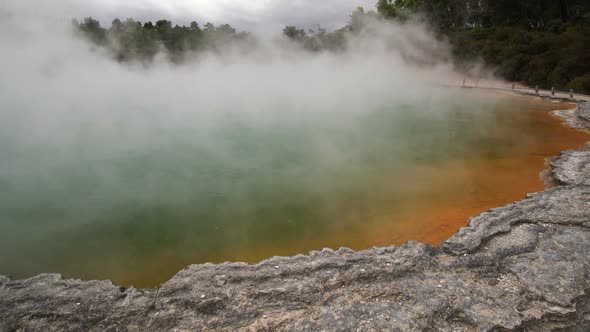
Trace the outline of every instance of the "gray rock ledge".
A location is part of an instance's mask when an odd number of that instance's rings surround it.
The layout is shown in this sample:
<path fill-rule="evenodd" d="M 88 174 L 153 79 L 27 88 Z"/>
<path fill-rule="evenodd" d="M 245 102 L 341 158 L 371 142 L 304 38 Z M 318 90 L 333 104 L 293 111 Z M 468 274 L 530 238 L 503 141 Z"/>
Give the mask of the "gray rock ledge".
<path fill-rule="evenodd" d="M 13 280 L 0 276 L 0 331 L 335 331 L 550 331 L 554 330 L 590 331 L 590 150 L 567 151 L 551 162 L 551 175 L 559 186 L 534 194 L 521 201 L 483 213 L 438 248 L 413 242 L 400 247 L 375 248 L 358 252 L 343 248 L 336 251 L 326 249 L 292 257 L 276 257 L 254 265 L 238 263 L 191 265 L 156 289 L 123 288 L 106 281 L 65 280 L 60 275 L 41 275 L 25 280 Z M 582 115 L 590 114 L 589 105 L 581 103 L 574 115 L 576 121 L 590 128 Z"/>

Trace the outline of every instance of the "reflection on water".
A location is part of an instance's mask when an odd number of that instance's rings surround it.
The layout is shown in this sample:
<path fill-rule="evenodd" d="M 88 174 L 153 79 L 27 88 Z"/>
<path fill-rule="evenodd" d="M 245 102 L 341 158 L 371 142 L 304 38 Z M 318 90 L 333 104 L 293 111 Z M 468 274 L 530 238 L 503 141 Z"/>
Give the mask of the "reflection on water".
<path fill-rule="evenodd" d="M 68 118 L 25 139 L 16 135 L 31 119 L 4 118 L 11 123 L 2 130 L 0 182 L 0 273 L 22 278 L 41 272 L 58 272 L 72 277 L 113 279 L 116 283 L 154 286 L 190 263 L 233 261 L 255 262 L 275 255 L 290 255 L 324 247 L 361 249 L 377 245 L 402 244 L 410 239 L 437 244 L 464 226 L 470 216 L 524 197 L 526 193 L 544 189 L 539 174 L 544 168 L 544 160 L 562 150 L 581 146 L 588 138 L 587 134 L 566 128 L 546 111 L 570 106 L 517 97 L 489 96 L 460 104 L 432 102 L 418 106 L 407 105 L 342 114 L 285 112 L 261 118 L 244 118 L 230 112 L 216 115 L 223 121 L 199 118 L 158 121 L 161 114 L 153 114 L 148 127 L 145 120 L 123 123 Z M 67 127 L 68 135 L 55 135 Z"/>

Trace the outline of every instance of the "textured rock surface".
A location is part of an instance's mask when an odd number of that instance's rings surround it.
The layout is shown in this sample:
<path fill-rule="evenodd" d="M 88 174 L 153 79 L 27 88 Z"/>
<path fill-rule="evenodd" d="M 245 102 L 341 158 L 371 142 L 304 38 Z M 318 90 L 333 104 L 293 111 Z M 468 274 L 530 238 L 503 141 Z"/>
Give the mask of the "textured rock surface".
<path fill-rule="evenodd" d="M 572 150 L 563 152 L 562 151 L 561 157 L 551 161 L 552 171 L 553 178 L 561 184 L 569 184 L 590 186 L 590 163 L 588 162 L 590 159 L 590 150 Z"/>
<path fill-rule="evenodd" d="M 586 129 L 590 128 L 590 102 L 582 102 L 578 103 L 578 107 L 570 110 L 562 110 L 554 111 L 553 114 L 559 117 L 561 117 L 568 126 L 579 129 Z"/>
<path fill-rule="evenodd" d="M 578 105 L 578 114 L 580 118 L 586 121 L 590 122 L 590 102 L 586 101 L 582 102 L 581 101 Z"/>
<path fill-rule="evenodd" d="M 107 281 L 64 280 L 59 275 L 42 275 L 26 280 L 14 280 L 0 276 L 0 331 L 66 331 L 70 330 L 121 331 L 209 330 L 214 331 L 397 331 L 426 330 L 459 331 L 554 330 L 589 331 L 590 325 L 590 151 L 566 151 L 552 163 L 552 174 L 561 185 L 507 206 L 494 209 L 472 219 L 470 223 L 438 248 L 411 242 L 401 247 L 385 247 L 356 252 L 346 249 L 320 251 L 288 258 L 273 258 L 256 265 L 241 264 L 197 265 L 190 266 L 156 289 L 120 288 Z"/>

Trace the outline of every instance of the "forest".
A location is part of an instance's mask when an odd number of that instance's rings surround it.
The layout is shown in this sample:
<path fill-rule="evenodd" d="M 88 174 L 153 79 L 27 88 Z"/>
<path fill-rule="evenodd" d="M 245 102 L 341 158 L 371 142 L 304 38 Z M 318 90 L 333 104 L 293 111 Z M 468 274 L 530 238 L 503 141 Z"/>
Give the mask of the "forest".
<path fill-rule="evenodd" d="M 347 25 L 335 31 L 327 31 L 319 26 L 313 29 L 291 26 L 286 26 L 282 32 L 287 39 L 311 52 L 338 52 L 347 49 L 347 36 L 361 32 L 370 20 L 389 20 L 404 24 L 418 21 L 427 22 L 438 38 L 446 40 L 451 44 L 455 62 L 458 67 L 481 60 L 493 69 L 497 75 L 507 80 L 544 88 L 555 87 L 562 90 L 572 90 L 582 93 L 590 93 L 590 2 L 585 0 L 378 0 L 374 11 L 359 7 L 351 14 Z M 187 25 L 176 25 L 167 19 L 154 22 L 140 22 L 130 18 L 123 20 L 115 19 L 108 28 L 89 16 L 81 21 L 74 20 L 73 24 L 80 35 L 88 39 L 97 47 L 105 48 L 119 61 L 139 61 L 146 64 L 150 64 L 163 47 L 173 63 L 181 63 L 193 55 L 205 51 L 215 52 L 231 45 L 247 51 L 256 47 L 258 41 L 252 33 L 238 31 L 228 24 L 216 25 L 208 22 L 202 26 L 194 21 Z"/>

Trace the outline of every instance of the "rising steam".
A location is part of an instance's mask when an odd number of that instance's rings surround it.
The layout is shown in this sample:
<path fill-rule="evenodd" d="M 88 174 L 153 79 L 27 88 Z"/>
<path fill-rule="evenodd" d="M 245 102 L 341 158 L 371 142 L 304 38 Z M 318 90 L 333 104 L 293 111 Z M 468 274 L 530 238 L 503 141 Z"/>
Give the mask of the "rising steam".
<path fill-rule="evenodd" d="M 299 244 L 304 237 L 345 227 L 346 220 L 334 220 L 337 211 L 352 217 L 349 227 L 358 227 L 360 219 L 373 210 L 374 196 L 392 189 L 378 177 L 404 161 L 416 159 L 415 151 L 428 148 L 435 157 L 445 151 L 453 137 L 431 135 L 443 126 L 448 134 L 456 130 L 446 118 L 466 101 L 456 90 L 441 88 L 440 84 L 459 84 L 463 76 L 453 71 L 447 45 L 433 37 L 424 25 L 368 22 L 365 30 L 350 36 L 345 51 L 309 53 L 278 37 L 259 38 L 255 48 L 230 47 L 214 54 L 201 54 L 180 65 L 170 63 L 163 52 L 151 65 L 116 62 L 105 48 L 95 47 L 72 31 L 70 20 L 33 11 L 30 6 L 1 7 L 0 12 L 0 73 L 0 262 L 0 272 L 21 275 L 53 271 L 95 277 L 100 269 L 117 269 L 119 280 L 136 280 L 128 276 L 130 263 L 138 274 L 154 272 L 153 260 L 174 260 L 168 272 L 188 263 L 237 257 L 227 254 L 232 248 L 258 258 L 256 239 Z M 413 117 L 446 120 L 434 127 L 415 126 Z M 313 238 L 306 247 L 323 246 Z"/>

